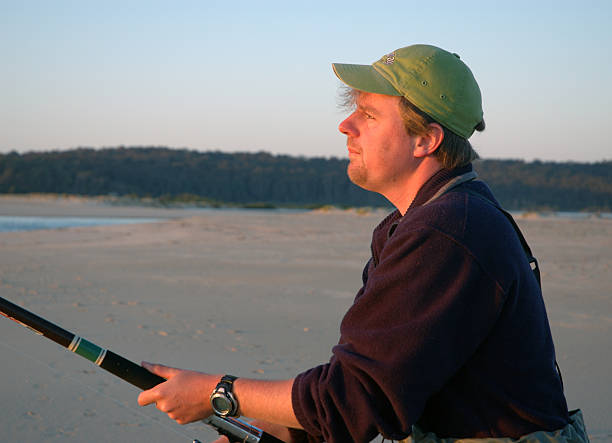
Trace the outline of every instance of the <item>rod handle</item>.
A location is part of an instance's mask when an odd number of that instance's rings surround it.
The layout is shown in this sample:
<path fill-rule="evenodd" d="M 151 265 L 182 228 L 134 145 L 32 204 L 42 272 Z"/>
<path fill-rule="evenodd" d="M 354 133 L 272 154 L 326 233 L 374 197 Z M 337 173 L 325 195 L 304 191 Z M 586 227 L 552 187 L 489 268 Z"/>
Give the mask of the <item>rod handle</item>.
<path fill-rule="evenodd" d="M 164 378 L 150 372 L 142 366 L 138 365 L 111 351 L 108 349 L 106 355 L 100 365 L 104 369 L 131 384 L 143 390 L 148 390 L 161 383 L 167 381 Z"/>

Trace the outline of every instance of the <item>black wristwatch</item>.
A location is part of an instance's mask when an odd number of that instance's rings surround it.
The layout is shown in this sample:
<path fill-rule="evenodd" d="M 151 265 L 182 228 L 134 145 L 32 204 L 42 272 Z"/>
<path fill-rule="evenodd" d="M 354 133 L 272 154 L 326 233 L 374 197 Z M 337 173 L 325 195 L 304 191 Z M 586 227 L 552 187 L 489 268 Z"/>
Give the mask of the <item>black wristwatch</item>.
<path fill-rule="evenodd" d="M 237 400 L 232 392 L 233 384 L 238 377 L 228 375 L 224 375 L 212 393 L 210 399 L 212 407 L 216 414 L 222 417 L 237 417 L 239 406 Z"/>

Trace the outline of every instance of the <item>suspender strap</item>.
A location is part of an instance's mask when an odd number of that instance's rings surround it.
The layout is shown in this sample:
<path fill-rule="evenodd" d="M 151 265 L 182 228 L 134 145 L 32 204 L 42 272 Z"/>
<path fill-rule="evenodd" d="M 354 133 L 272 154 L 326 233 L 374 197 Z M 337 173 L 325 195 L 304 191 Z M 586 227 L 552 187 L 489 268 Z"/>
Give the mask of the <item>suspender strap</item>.
<path fill-rule="evenodd" d="M 513 227 L 520 241 L 541 291 L 541 276 L 539 266 L 536 258 L 534 257 L 530 248 L 522 233 L 511 214 L 499 206 L 498 204 L 472 189 L 466 188 L 464 191 L 493 205 L 504 214 Z M 555 361 L 555 367 L 558 374 L 562 390 L 564 392 L 564 387 L 563 380 L 560 368 L 556 360 Z"/>
<path fill-rule="evenodd" d="M 511 214 L 505 210 L 498 204 L 485 196 L 467 187 L 461 190 L 494 206 L 505 216 L 512 226 L 516 233 L 519 239 L 541 291 L 541 275 L 538 263 L 521 231 Z M 474 180 L 477 176 L 475 172 L 470 172 L 458 176 L 451 180 L 440 189 L 424 205 L 429 203 L 448 192 L 454 188 L 466 182 Z M 562 377 L 560 369 L 555 359 L 555 365 L 561 384 L 562 390 L 564 390 Z"/>
<path fill-rule="evenodd" d="M 462 189 L 467 193 L 483 200 L 496 207 L 508 219 L 516 233 L 520 241 L 538 283 L 541 289 L 541 276 L 537 260 L 533 255 L 531 250 L 523 235 L 511 214 L 505 210 L 498 204 L 481 194 L 469 188 Z M 470 170 L 470 172 L 456 176 L 439 189 L 432 197 L 423 204 L 423 206 L 428 204 L 460 185 L 478 178 L 476 172 Z"/>
<path fill-rule="evenodd" d="M 541 276 L 537 259 L 533 255 L 531 250 L 527 242 L 517 224 L 511 214 L 498 205 L 498 204 L 479 193 L 468 188 L 467 187 L 464 191 L 493 205 L 504 215 L 511 224 L 515 231 L 519 239 L 538 283 L 541 290 Z"/>
<path fill-rule="evenodd" d="M 423 206 L 428 204 L 452 189 L 458 186 L 463 183 L 474 180 L 477 176 L 476 172 L 472 171 L 455 177 L 449 181 L 444 185 L 428 200 L 423 204 Z"/>

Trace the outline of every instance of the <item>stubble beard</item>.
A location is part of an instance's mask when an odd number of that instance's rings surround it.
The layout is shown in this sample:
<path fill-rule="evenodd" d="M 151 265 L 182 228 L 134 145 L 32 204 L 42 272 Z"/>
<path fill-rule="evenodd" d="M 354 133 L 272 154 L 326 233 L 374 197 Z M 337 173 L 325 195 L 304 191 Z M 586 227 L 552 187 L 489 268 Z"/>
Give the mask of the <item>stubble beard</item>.
<path fill-rule="evenodd" d="M 355 146 L 355 142 L 348 136 L 347 142 L 347 146 L 350 150 L 351 148 L 356 149 L 361 153 L 356 155 L 351 156 L 349 153 L 349 163 L 347 167 L 347 174 L 350 181 L 356 185 L 363 188 L 367 181 L 367 172 L 364 162 L 363 164 L 362 150 L 357 146 Z"/>
<path fill-rule="evenodd" d="M 347 168 L 347 174 L 351 182 L 358 186 L 363 188 L 367 182 L 367 172 L 363 164 L 359 161 L 351 159 Z"/>

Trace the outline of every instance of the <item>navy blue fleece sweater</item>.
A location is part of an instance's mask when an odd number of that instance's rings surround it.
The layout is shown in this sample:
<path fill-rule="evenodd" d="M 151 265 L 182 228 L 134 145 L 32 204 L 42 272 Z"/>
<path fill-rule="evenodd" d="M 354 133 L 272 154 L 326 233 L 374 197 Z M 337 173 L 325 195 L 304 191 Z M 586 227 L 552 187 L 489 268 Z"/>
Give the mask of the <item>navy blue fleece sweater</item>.
<path fill-rule="evenodd" d="M 292 401 L 296 416 L 309 435 L 331 442 L 368 442 L 380 433 L 387 438 L 404 439 L 415 424 L 442 437 L 517 437 L 533 431 L 559 429 L 568 422 L 567 406 L 556 369 L 553 343 L 542 296 L 515 231 L 502 213 L 490 203 L 465 191 L 468 187 L 494 201 L 487 186 L 479 181 L 465 183 L 428 204 L 423 205 L 438 189 L 455 176 L 471 171 L 470 167 L 440 171 L 424 184 L 404 216 L 395 211 L 373 231 L 372 256 L 363 273 L 363 285 L 341 323 L 340 339 L 329 362 L 300 374 L 293 384 Z"/>

